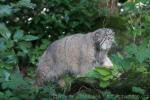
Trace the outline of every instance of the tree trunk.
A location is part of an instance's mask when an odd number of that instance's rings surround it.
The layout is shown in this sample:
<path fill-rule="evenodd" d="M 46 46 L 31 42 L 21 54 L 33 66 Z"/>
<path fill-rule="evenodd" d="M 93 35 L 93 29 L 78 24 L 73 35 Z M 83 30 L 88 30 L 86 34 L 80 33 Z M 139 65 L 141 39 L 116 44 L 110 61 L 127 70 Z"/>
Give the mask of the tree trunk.
<path fill-rule="evenodd" d="M 107 15 L 111 15 L 109 16 L 115 15 L 118 11 L 118 5 L 117 7 L 118 0 L 100 0 L 99 7 L 102 11 L 108 11 Z"/>

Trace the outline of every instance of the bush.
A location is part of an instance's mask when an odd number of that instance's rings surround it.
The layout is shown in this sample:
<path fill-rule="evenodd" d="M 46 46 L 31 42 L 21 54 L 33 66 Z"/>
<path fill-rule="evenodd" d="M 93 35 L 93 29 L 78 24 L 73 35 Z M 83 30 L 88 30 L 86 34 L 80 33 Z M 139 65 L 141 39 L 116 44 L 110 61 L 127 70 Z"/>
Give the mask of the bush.
<path fill-rule="evenodd" d="M 0 72 L 0 99 L 5 100 L 31 100 L 36 100 L 40 99 L 44 100 L 49 99 L 67 100 L 76 99 L 104 99 L 108 100 L 111 99 L 115 100 L 120 99 L 134 99 L 132 100 L 148 99 L 149 95 L 149 89 L 150 53 L 150 38 L 149 34 L 150 28 L 149 29 L 150 22 L 149 18 L 150 16 L 150 12 L 149 8 L 150 2 L 146 0 L 138 0 L 125 2 L 120 8 L 120 10 L 117 15 L 111 16 L 107 16 L 106 12 L 98 9 L 98 5 L 101 0 L 40 0 L 42 1 L 37 0 L 1 0 L 0 3 Z M 72 85 L 64 90 L 59 89 L 58 87 L 53 84 L 43 87 L 42 88 L 34 86 L 34 72 L 38 59 L 50 43 L 62 37 L 80 32 L 85 33 L 96 29 L 104 26 L 106 27 L 113 28 L 116 32 L 116 39 L 118 46 L 110 52 L 110 56 L 114 64 L 115 69 L 111 70 L 103 69 L 98 69 L 90 71 L 82 77 L 76 78 L 71 79 Z"/>
<path fill-rule="evenodd" d="M 2 66 L 7 69 L 11 69 L 18 66 L 20 67 L 24 67 L 33 66 L 36 64 L 38 59 L 41 54 L 47 47 L 49 43 L 53 41 L 66 35 L 67 35 L 79 32 L 86 32 L 97 28 L 99 26 L 95 26 L 94 20 L 98 17 L 97 2 L 99 1 L 93 0 L 95 1 L 86 0 L 88 1 L 82 0 L 83 1 L 63 0 L 64 1 L 56 0 L 44 0 L 38 1 L 40 0 L 34 0 L 32 3 L 31 0 L 20 0 L 18 1 L 1 1 L 0 10 L 0 32 L 1 36 L 0 41 L 1 59 L 1 66 Z"/>

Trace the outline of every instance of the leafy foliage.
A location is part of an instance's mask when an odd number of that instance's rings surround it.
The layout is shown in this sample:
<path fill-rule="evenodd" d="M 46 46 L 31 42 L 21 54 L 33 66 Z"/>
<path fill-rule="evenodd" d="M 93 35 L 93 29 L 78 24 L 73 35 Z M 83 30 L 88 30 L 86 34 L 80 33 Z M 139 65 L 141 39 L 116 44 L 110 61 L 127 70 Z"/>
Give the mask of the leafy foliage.
<path fill-rule="evenodd" d="M 146 92 L 142 89 L 138 87 L 132 87 L 132 91 L 136 93 L 138 93 L 142 95 L 146 94 L 144 93 Z"/>
<path fill-rule="evenodd" d="M 110 85 L 110 80 L 113 79 L 113 73 L 111 72 L 112 71 L 106 68 L 100 67 L 96 67 L 95 69 L 88 72 L 84 75 L 79 76 L 82 77 L 94 78 L 98 80 L 99 80 L 99 85 L 101 88 L 105 88 Z"/>
<path fill-rule="evenodd" d="M 119 100 L 117 99 L 124 100 L 148 100 L 150 96 L 149 92 L 150 90 L 149 86 L 150 82 L 149 80 L 150 74 L 150 38 L 149 34 L 150 28 L 150 6 L 150 2 L 147 0 L 129 0 L 120 6 L 119 10 L 117 15 L 111 16 L 107 16 L 110 10 L 106 9 L 98 9 L 98 4 L 104 1 L 102 0 L 1 0 L 0 3 L 0 100 L 36 100 L 40 99 L 45 100 L 49 99 L 68 100 L 85 100 L 90 99 Z M 87 32 L 92 31 L 101 27 L 106 27 L 113 28 L 116 32 L 116 40 L 118 44 L 110 53 L 110 56 L 114 64 L 114 68 L 115 69 L 111 70 L 97 66 L 95 69 L 88 72 L 76 78 L 66 78 L 73 83 L 69 85 L 68 89 L 67 85 L 64 91 L 54 84 L 50 84 L 44 87 L 36 87 L 34 84 L 34 72 L 38 59 L 50 43 L 62 37 L 80 32 Z"/>

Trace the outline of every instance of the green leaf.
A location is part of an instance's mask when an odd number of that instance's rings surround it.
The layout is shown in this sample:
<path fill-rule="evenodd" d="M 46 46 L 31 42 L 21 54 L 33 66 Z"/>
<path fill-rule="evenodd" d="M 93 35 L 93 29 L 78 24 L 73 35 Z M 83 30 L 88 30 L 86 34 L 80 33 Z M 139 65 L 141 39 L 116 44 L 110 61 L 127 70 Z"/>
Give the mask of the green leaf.
<path fill-rule="evenodd" d="M 43 39 L 41 44 L 40 49 L 45 50 L 48 46 L 50 43 L 51 42 L 47 39 Z M 38 48 L 39 48 L 39 47 L 38 46 Z"/>
<path fill-rule="evenodd" d="M 127 52 L 131 55 L 134 55 L 137 60 L 141 63 L 144 63 L 142 62 L 148 58 L 150 58 L 150 48 L 146 48 L 148 47 L 142 45 L 138 46 L 134 44 L 132 44 L 127 47 L 126 48 Z"/>
<path fill-rule="evenodd" d="M 91 70 L 86 73 L 80 76 L 82 77 L 86 77 L 99 78 L 102 76 L 94 70 Z"/>
<path fill-rule="evenodd" d="M 14 41 L 12 40 L 7 40 L 6 43 L 7 50 L 9 48 L 13 48 L 15 45 Z"/>
<path fill-rule="evenodd" d="M 0 39 L 0 51 L 5 49 L 6 47 L 3 39 Z"/>
<path fill-rule="evenodd" d="M 150 58 L 150 48 L 145 48 L 139 47 L 138 50 L 139 51 L 136 55 L 137 60 L 141 63 L 145 60 L 145 59 Z"/>
<path fill-rule="evenodd" d="M 110 76 L 101 77 L 101 80 L 106 81 L 108 81 L 114 77 L 112 75 L 108 75 Z"/>
<path fill-rule="evenodd" d="M 17 97 L 10 97 L 9 100 L 21 100 Z"/>
<path fill-rule="evenodd" d="M 4 90 L 5 89 L 8 88 L 13 89 L 17 89 L 19 86 L 20 88 L 27 85 L 26 81 L 25 81 L 21 75 L 18 73 L 20 72 L 10 75 L 10 80 L 3 82 L 2 86 Z"/>
<path fill-rule="evenodd" d="M 3 72 L 5 80 L 8 81 L 10 76 L 10 73 L 8 71 L 4 70 Z"/>
<path fill-rule="evenodd" d="M 7 5 L 0 5 L 0 17 L 2 17 L 6 16 L 11 15 L 13 10 L 11 6 Z"/>
<path fill-rule="evenodd" d="M 23 39 L 23 35 L 24 35 L 22 30 L 17 30 L 14 35 L 13 38 L 15 41 Z"/>
<path fill-rule="evenodd" d="M 10 55 L 9 55 L 5 58 L 5 62 L 9 63 L 7 64 L 13 64 L 11 63 L 16 64 L 17 64 L 18 60 L 16 55 L 14 54 Z"/>
<path fill-rule="evenodd" d="M 39 39 L 37 36 L 29 35 L 25 35 L 24 40 L 27 41 L 31 41 Z"/>
<path fill-rule="evenodd" d="M 95 71 L 104 76 L 112 75 L 111 74 L 111 70 L 108 69 L 103 67 L 97 67 L 96 66 Z"/>
<path fill-rule="evenodd" d="M 143 95 L 145 94 L 145 90 L 139 87 L 132 87 L 132 92 L 137 93 Z"/>
<path fill-rule="evenodd" d="M 2 100 L 6 100 L 7 98 L 4 93 L 5 92 L 0 92 L 0 99 Z"/>
<path fill-rule="evenodd" d="M 35 8 L 36 5 L 32 3 L 31 4 L 31 0 L 20 0 L 16 5 L 16 6 L 21 7 L 22 7 L 33 8 L 31 9 Z"/>
<path fill-rule="evenodd" d="M 105 88 L 111 84 L 107 81 L 101 81 L 99 85 L 101 88 Z"/>
<path fill-rule="evenodd" d="M 5 91 L 5 96 L 9 97 L 13 95 L 11 91 L 10 90 L 6 90 L 8 91 Z"/>
<path fill-rule="evenodd" d="M 5 25 L 4 23 L 0 23 L 0 33 L 5 39 L 9 39 L 11 35 L 11 33 Z"/>
<path fill-rule="evenodd" d="M 133 35 L 137 36 L 141 36 L 144 31 L 143 29 L 136 27 L 138 28 L 136 28 L 132 31 Z"/>
<path fill-rule="evenodd" d="M 147 54 L 145 53 L 145 49 L 141 49 L 140 52 L 139 51 L 136 55 L 136 59 L 141 63 L 147 58 Z"/>
<path fill-rule="evenodd" d="M 30 46 L 31 48 L 31 43 L 27 42 L 19 42 L 17 48 L 21 49 L 23 52 L 21 53 L 28 53 L 29 51 Z"/>
<path fill-rule="evenodd" d="M 128 2 L 125 4 L 126 8 L 125 10 L 128 10 L 126 11 L 130 10 L 131 10 L 131 11 L 135 9 L 135 3 L 133 2 Z"/>
<path fill-rule="evenodd" d="M 125 51 L 128 51 L 129 54 L 134 54 L 138 52 L 137 50 L 137 46 L 134 44 L 132 44 L 128 46 L 125 48 Z"/>

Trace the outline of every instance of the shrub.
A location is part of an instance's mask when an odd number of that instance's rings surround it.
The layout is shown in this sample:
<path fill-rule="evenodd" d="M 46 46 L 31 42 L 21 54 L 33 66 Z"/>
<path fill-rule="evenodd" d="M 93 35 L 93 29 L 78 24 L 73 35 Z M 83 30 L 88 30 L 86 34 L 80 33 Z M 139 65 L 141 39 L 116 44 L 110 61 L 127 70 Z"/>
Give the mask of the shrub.
<path fill-rule="evenodd" d="M 150 19 L 149 21 L 150 13 L 150 2 L 146 0 L 129 0 L 123 4 L 120 8 L 120 12 L 118 12 L 118 15 L 111 16 L 107 16 L 100 11 L 97 7 L 99 0 L 31 0 L 1 0 L 0 3 L 0 92 L 0 99 L 5 100 L 18 100 L 25 99 L 23 100 L 54 99 L 66 100 L 77 99 L 85 99 L 89 98 L 94 99 L 131 99 L 136 100 L 145 99 L 149 99 L 149 90 L 150 52 L 150 38 L 149 34 L 150 28 Z M 80 86 L 84 86 L 84 88 L 74 91 L 70 90 L 73 88 L 66 88 L 65 92 L 58 89 L 55 85 L 51 84 L 47 86 L 41 88 L 34 86 L 34 70 L 38 59 L 49 44 L 57 39 L 64 37 L 64 36 L 81 32 L 85 33 L 96 29 L 101 27 L 106 27 L 113 28 L 116 32 L 116 40 L 118 44 L 117 48 L 112 50 L 110 55 L 116 69 L 112 71 L 105 69 L 99 69 L 93 70 L 88 73 L 83 77 L 89 77 L 84 80 L 81 78 L 83 82 L 90 79 L 96 79 L 95 84 L 93 82 L 89 81 L 86 83 L 90 84 L 90 82 L 96 87 L 98 83 L 98 88 L 85 86 L 81 82 Z M 72 79 L 77 83 L 81 81 Z M 75 86 L 79 84 L 74 84 Z"/>

